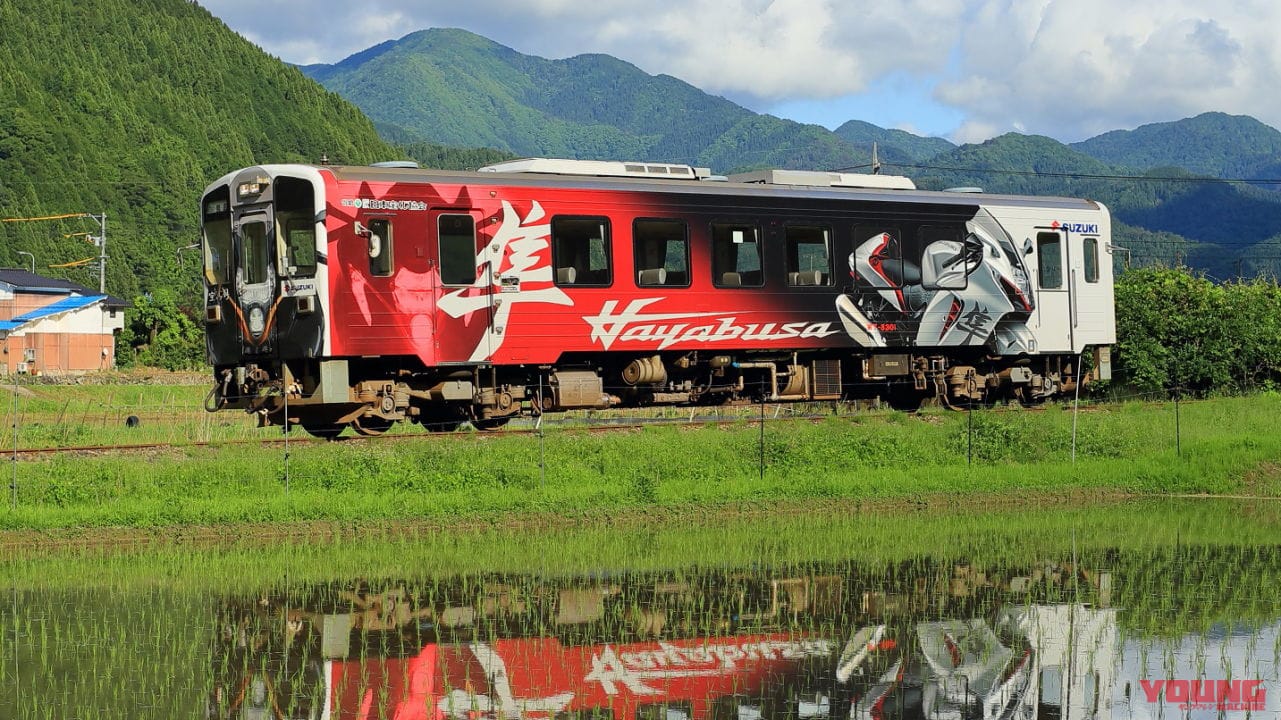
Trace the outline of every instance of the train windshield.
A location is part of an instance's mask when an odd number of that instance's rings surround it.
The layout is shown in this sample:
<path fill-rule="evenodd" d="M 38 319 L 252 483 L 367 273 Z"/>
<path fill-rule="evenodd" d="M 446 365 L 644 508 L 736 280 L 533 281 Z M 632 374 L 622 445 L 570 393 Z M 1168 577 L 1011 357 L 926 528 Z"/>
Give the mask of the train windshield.
<path fill-rule="evenodd" d="M 203 204 L 202 220 L 204 245 L 204 272 L 206 280 L 210 285 L 221 285 L 229 282 L 231 273 L 232 243 L 231 220 L 229 190 L 224 187 L 207 195 Z"/>
<path fill-rule="evenodd" d="M 248 284 L 260 284 L 268 281 L 268 268 L 270 253 L 270 245 L 265 222 L 244 222 L 241 227 L 242 241 L 242 251 L 244 266 L 244 281 Z"/>

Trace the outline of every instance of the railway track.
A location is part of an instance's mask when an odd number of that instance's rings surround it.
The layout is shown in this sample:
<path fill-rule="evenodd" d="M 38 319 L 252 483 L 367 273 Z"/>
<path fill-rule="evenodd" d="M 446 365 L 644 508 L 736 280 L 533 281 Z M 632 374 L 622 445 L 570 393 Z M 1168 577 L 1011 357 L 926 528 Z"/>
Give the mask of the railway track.
<path fill-rule="evenodd" d="M 524 435 L 536 435 L 543 429 L 532 425 L 528 427 L 508 427 L 494 431 L 476 431 L 466 428 L 448 432 L 412 432 L 369 436 L 351 435 L 329 440 L 309 436 L 303 433 L 291 434 L 287 439 L 282 435 L 270 438 L 175 442 L 151 442 L 103 445 L 49 446 L 0 450 L 0 457 L 8 456 L 20 459 L 29 459 L 60 455 L 92 455 L 173 450 L 205 447 L 311 445 L 386 442 L 428 441 L 450 437 L 470 437 L 480 440 L 501 436 Z M 554 429 L 584 431 L 592 434 L 631 430 L 653 425 L 684 426 L 701 426 L 709 424 L 730 424 L 740 422 L 756 422 L 760 420 L 741 417 L 704 418 L 696 417 L 693 421 L 684 418 L 640 419 L 627 421 L 591 422 L 576 421 L 571 424 L 555 424 Z M 811 420 L 827 417 L 822 415 L 803 416 L 789 415 L 783 418 L 768 418 L 767 422 L 785 422 L 789 420 Z"/>
<path fill-rule="evenodd" d="M 510 425 L 499 430 L 478 431 L 467 428 L 446 432 L 405 432 L 372 436 L 348 435 L 331 440 L 312 437 L 301 432 L 271 437 L 178 441 L 159 441 L 102 445 L 76 445 L 9 448 L 0 452 L 0 457 L 8 456 L 16 460 L 26 460 L 63 455 L 95 455 L 139 453 L 210 447 L 270 446 L 394 442 L 419 441 L 450 437 L 471 437 L 479 440 L 501 436 L 532 435 L 547 431 L 581 431 L 594 434 L 633 430 L 653 426 L 691 427 L 742 423 L 753 424 L 760 422 L 761 415 L 744 413 L 729 415 L 692 415 L 679 417 L 577 418 L 540 424 L 536 421 L 523 420 L 521 425 Z M 851 417 L 847 414 L 811 412 L 807 413 L 781 412 L 787 405 L 768 406 L 764 416 L 766 423 L 814 421 L 835 417 Z M 1027 408 L 984 408 L 983 413 L 1026 412 L 1043 412 L 1047 406 Z M 1098 404 L 1083 405 L 1079 409 L 1085 413 L 1100 409 Z"/>

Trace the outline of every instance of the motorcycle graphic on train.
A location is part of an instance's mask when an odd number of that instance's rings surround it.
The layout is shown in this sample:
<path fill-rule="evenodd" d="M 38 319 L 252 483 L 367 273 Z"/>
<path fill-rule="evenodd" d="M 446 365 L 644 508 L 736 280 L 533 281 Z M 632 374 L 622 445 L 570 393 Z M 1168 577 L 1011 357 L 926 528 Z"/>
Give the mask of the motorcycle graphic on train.
<path fill-rule="evenodd" d="M 996 355 L 1014 355 L 1033 351 L 1035 343 L 1026 322 L 1035 307 L 1029 271 L 1022 258 L 1031 252 L 1030 240 L 1020 254 L 1008 235 L 989 213 L 982 211 L 966 224 L 964 238 L 953 235 L 934 238 L 923 228 L 915 244 L 922 247 L 919 263 L 912 260 L 902 237 L 893 228 L 877 232 L 858 244 L 848 258 L 853 285 L 835 303 L 842 323 L 849 336 L 862 346 L 879 348 L 902 347 L 987 346 Z"/>

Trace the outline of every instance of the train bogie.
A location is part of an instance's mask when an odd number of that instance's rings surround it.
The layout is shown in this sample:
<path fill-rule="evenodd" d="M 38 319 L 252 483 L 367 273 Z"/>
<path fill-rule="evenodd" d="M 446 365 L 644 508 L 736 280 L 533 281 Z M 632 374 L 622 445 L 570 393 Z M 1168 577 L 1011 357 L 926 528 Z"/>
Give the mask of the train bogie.
<path fill-rule="evenodd" d="M 827 173 L 766 173 L 726 180 L 686 166 L 526 161 L 477 173 L 448 173 L 399 168 L 263 166 L 231 173 L 209 187 L 203 201 L 208 350 L 217 383 L 210 407 L 255 411 L 266 424 L 298 424 L 321 436 L 350 428 L 375 435 L 406 419 L 436 429 L 497 427 L 514 417 L 571 409 L 876 398 L 909 408 L 929 399 L 954 406 L 1010 398 L 1032 403 L 1056 396 L 1083 380 L 1081 355 L 1114 342 L 1108 212 L 1092 201 L 915 191 L 900 179 Z"/>

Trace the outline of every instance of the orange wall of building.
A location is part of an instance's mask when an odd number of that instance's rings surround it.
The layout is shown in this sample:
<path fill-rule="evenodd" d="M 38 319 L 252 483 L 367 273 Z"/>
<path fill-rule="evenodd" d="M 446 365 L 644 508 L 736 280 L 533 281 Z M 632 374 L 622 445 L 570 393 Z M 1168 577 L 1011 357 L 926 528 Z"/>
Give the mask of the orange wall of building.
<path fill-rule="evenodd" d="M 35 374 L 79 373 L 114 368 L 114 336 L 98 334 L 30 333 L 23 336 L 6 338 L 0 346 L 0 362 L 8 373 L 16 372 L 19 363 L 25 362 L 26 349 L 34 349 L 35 360 L 28 363 L 28 372 Z"/>

